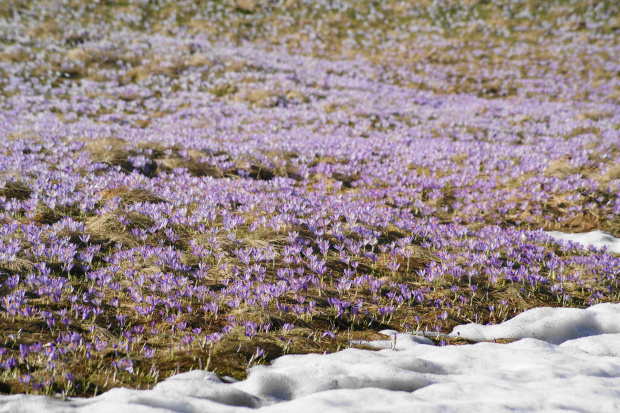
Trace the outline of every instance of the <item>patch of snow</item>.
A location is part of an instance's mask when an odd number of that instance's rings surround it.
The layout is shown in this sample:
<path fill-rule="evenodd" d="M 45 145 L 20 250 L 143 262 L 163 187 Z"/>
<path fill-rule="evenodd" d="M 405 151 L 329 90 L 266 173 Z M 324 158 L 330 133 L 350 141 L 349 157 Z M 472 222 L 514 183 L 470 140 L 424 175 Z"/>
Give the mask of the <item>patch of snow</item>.
<path fill-rule="evenodd" d="M 515 339 L 528 338 L 534 338 L 554 344 L 560 344 L 568 340 L 574 340 L 582 337 L 620 333 L 620 305 L 606 303 L 593 306 L 587 309 L 567 308 L 553 308 L 545 307 L 528 310 L 505 322 L 495 325 L 468 324 L 455 327 L 448 337 L 460 337 L 477 341 L 488 341 L 503 338 Z"/>
<path fill-rule="evenodd" d="M 357 341 L 351 341 L 350 344 L 366 345 L 380 349 L 385 349 L 408 350 L 420 344 L 434 345 L 433 341 L 426 337 L 412 334 L 400 333 L 394 330 L 383 330 L 379 332 L 391 337 L 391 340 L 383 340 L 367 341 L 363 340 Z"/>
<path fill-rule="evenodd" d="M 197 413 L 202 412 L 375 412 L 422 410 L 426 412 L 461 411 L 465 412 L 542 411 L 620 412 L 620 304 L 600 304 L 584 310 L 567 308 L 541 308 L 530 310 L 498 326 L 458 326 L 451 335 L 481 338 L 523 338 L 507 345 L 484 342 L 471 345 L 434 346 L 428 338 L 386 330 L 391 339 L 364 343 L 382 349 L 375 351 L 351 348 L 329 355 L 287 355 L 274 360 L 271 365 L 251 367 L 247 380 L 227 384 L 211 372 L 194 371 L 173 376 L 146 391 L 115 389 L 94 398 L 63 401 L 43 396 L 18 395 L 0 396 L 0 412 L 32 413 L 165 412 Z"/>
<path fill-rule="evenodd" d="M 574 348 L 581 351 L 598 356 L 605 357 L 605 356 L 612 357 L 620 357 L 620 334 L 604 334 L 602 335 L 585 337 L 578 339 L 568 341 L 560 345 L 562 348 Z"/>
<path fill-rule="evenodd" d="M 620 239 L 607 232 L 601 230 L 584 233 L 566 233 L 558 231 L 550 231 L 545 233 L 557 241 L 565 241 L 577 243 L 586 248 L 591 245 L 599 249 L 607 247 L 606 252 L 620 254 Z"/>

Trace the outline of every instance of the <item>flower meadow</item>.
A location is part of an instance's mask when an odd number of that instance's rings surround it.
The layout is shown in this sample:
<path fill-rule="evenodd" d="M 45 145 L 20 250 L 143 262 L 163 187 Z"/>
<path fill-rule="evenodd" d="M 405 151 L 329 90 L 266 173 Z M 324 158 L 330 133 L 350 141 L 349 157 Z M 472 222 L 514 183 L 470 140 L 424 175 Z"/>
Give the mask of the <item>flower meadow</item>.
<path fill-rule="evenodd" d="M 147 390 L 174 374 L 202 368 L 231 379 L 245 379 L 247 368 L 287 354 L 328 353 L 387 337 L 379 331 L 415 332 L 431 337 L 435 346 L 472 343 L 469 339 L 447 334 L 461 324 L 499 324 L 535 307 L 583 307 L 620 301 L 618 252 L 556 239 L 547 232 L 579 233 L 599 230 L 620 235 L 620 77 L 619 6 L 613 2 L 472 1 L 396 2 L 370 1 L 87 1 L 27 0 L 0 3 L 0 392 L 90 397 L 121 386 Z"/>

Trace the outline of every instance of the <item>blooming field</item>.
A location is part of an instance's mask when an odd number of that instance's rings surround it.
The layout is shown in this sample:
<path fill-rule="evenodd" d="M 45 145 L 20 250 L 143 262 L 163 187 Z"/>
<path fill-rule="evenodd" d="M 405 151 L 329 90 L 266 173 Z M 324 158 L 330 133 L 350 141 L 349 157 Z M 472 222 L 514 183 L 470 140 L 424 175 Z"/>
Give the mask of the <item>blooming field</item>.
<path fill-rule="evenodd" d="M 501 323 L 530 308 L 548 306 L 582 307 L 620 300 L 617 278 L 620 262 L 616 254 L 553 239 L 544 231 L 620 233 L 620 56 L 618 6 L 611 2 L 415 2 L 214 1 L 60 2 L 40 0 L 0 4 L 0 391 L 90 396 L 117 387 L 148 388 L 175 373 L 201 368 L 235 378 L 245 378 L 246 368 L 288 353 L 324 353 L 383 337 L 379 330 L 448 332 L 461 323 Z M 466 344 L 467 339 L 437 334 L 435 344 Z"/>

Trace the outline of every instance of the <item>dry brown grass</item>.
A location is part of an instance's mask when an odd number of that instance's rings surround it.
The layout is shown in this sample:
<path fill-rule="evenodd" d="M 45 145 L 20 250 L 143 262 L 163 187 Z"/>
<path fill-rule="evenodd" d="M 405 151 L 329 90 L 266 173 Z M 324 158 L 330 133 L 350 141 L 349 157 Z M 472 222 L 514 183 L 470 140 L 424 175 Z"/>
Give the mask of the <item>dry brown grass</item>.
<path fill-rule="evenodd" d="M 146 167 L 140 168 L 141 173 L 150 176 L 154 176 L 163 171 L 169 173 L 178 168 L 187 168 L 188 172 L 195 176 L 209 176 L 217 178 L 225 177 L 223 173 L 216 165 L 211 165 L 207 161 L 213 154 L 205 151 L 189 150 L 186 155 L 180 155 L 182 149 L 176 146 L 166 148 L 157 143 L 144 142 L 139 144 L 133 145 L 124 140 L 111 138 L 112 139 L 101 139 L 88 142 L 85 147 L 91 154 L 91 159 L 95 162 L 102 162 L 112 166 L 120 166 L 122 171 L 130 172 L 135 169 L 128 157 L 139 155 L 145 155 L 149 158 Z M 144 197 L 149 198 L 145 194 L 141 194 L 132 189 L 132 193 L 124 196 L 136 198 Z M 156 198 L 144 199 L 149 202 L 160 202 Z"/>
<path fill-rule="evenodd" d="M 207 157 L 208 153 L 194 150 L 188 152 L 189 160 L 176 156 L 168 157 L 161 160 L 158 165 L 161 170 L 166 172 L 170 172 L 177 168 L 186 168 L 191 175 L 198 176 L 210 176 L 216 178 L 223 178 L 224 174 L 216 165 L 212 165 L 202 160 Z"/>
<path fill-rule="evenodd" d="M 548 168 L 544 172 L 544 176 L 550 177 L 565 178 L 571 175 L 575 174 L 580 173 L 580 169 L 577 167 L 571 165 L 567 162 L 563 160 L 556 160 L 549 163 Z"/>
<path fill-rule="evenodd" d="M 35 263 L 28 259 L 22 258 L 17 258 L 12 261 L 4 261 L 0 264 L 0 268 L 4 273 L 13 274 L 27 274 L 32 272 L 35 267 Z M 0 277 L 2 275 L 0 272 Z"/>
<path fill-rule="evenodd" d="M 609 168 L 605 174 L 601 176 L 599 181 L 604 184 L 608 183 L 613 180 L 616 180 L 620 179 L 620 164 L 614 164 Z"/>
<path fill-rule="evenodd" d="M 109 200 L 120 196 L 122 204 L 129 204 L 139 202 L 160 203 L 165 202 L 165 200 L 144 189 L 131 189 L 124 186 L 104 190 L 100 193 L 102 201 Z"/>
<path fill-rule="evenodd" d="M 28 185 L 22 181 L 9 180 L 9 181 L 4 182 L 4 186 L 0 190 L 0 196 L 4 196 L 8 199 L 16 199 L 22 201 L 31 197 L 32 191 Z"/>
<path fill-rule="evenodd" d="M 127 228 L 118 221 L 117 213 L 112 212 L 103 215 L 90 217 L 85 220 L 87 231 L 91 236 L 91 243 L 109 245 L 112 243 L 120 243 L 129 247 L 135 247 L 141 245 L 136 238 L 128 232 Z M 132 224 L 139 227 L 145 228 L 153 224 L 148 218 L 140 214 L 131 214 Z"/>
<path fill-rule="evenodd" d="M 124 140 L 116 138 L 106 138 L 104 139 L 92 140 L 87 143 L 85 147 L 91 154 L 91 159 L 95 162 L 101 162 L 106 163 L 112 166 L 121 166 L 122 170 L 129 171 L 133 170 L 133 166 L 127 159 L 131 152 L 127 148 L 129 143 Z"/>

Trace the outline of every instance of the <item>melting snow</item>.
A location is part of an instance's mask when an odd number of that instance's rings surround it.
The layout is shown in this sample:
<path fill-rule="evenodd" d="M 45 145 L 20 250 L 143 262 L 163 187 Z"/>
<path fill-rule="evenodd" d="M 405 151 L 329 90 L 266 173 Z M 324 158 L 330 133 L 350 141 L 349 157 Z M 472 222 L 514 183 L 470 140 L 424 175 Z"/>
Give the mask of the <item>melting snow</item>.
<path fill-rule="evenodd" d="M 230 384 L 222 382 L 215 374 L 204 371 L 194 371 L 171 377 L 148 391 L 115 389 L 94 398 L 63 401 L 42 396 L 17 395 L 0 397 L 0 412 L 116 412 L 184 412 L 343 412 L 386 412 L 422 410 L 426 412 L 464 411 L 488 412 L 511 411 L 553 411 L 620 412 L 620 304 L 599 304 L 588 309 L 558 308 L 541 308 L 530 310 L 500 325 L 481 326 L 472 324 L 458 327 L 448 336 L 458 335 L 472 339 L 522 338 L 510 344 L 480 343 L 469 345 L 437 347 L 427 338 L 387 331 L 395 340 L 376 341 L 369 344 L 382 349 L 378 351 L 350 349 L 327 355 L 287 355 L 274 360 L 270 366 L 254 366 L 246 380 Z"/>
<path fill-rule="evenodd" d="M 586 309 L 568 308 L 537 308 L 524 312 L 505 322 L 497 325 L 489 325 L 469 324 L 455 327 L 449 337 L 461 337 L 477 341 L 488 341 L 503 338 L 517 339 L 526 338 L 534 338 L 554 344 L 560 344 L 567 341 L 589 336 L 593 336 L 610 333 L 615 334 L 620 333 L 620 305 L 607 303 L 597 305 Z"/>
<path fill-rule="evenodd" d="M 607 252 L 620 254 L 620 239 L 605 231 L 595 231 L 584 233 L 565 233 L 556 231 L 545 232 L 557 241 L 567 241 L 579 244 L 586 248 L 591 245 L 599 249 L 607 246 Z"/>

